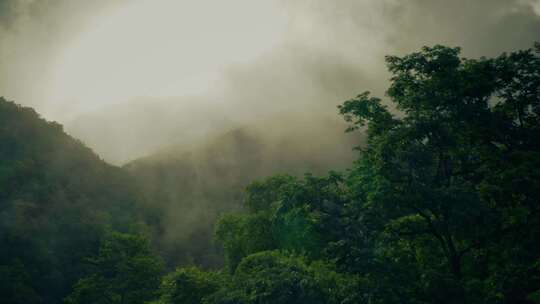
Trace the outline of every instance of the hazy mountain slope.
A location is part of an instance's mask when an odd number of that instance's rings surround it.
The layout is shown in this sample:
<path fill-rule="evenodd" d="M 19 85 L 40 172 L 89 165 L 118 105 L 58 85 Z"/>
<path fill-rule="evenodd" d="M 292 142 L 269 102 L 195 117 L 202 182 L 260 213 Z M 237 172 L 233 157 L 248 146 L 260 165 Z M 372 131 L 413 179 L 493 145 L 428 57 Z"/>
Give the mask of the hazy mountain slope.
<path fill-rule="evenodd" d="M 184 99 L 141 98 L 103 108 L 77 116 L 65 125 L 68 133 L 82 140 L 108 162 L 115 164 L 124 164 L 129 161 L 148 155 L 175 144 L 188 144 L 199 138 L 205 137 L 212 131 L 229 125 L 223 110 L 216 105 L 209 107 L 208 102 L 193 97 Z"/>
<path fill-rule="evenodd" d="M 301 175 L 307 172 L 321 173 L 331 169 L 342 169 L 351 162 L 354 157 L 353 147 L 359 143 L 358 138 L 343 134 L 344 126 L 339 120 L 319 117 L 313 121 L 306 117 L 283 116 L 233 130 L 189 146 L 177 146 L 127 164 L 125 168 L 131 172 L 147 195 L 147 199 L 158 205 L 164 211 L 163 216 L 164 233 L 160 241 L 168 260 L 181 264 L 193 262 L 207 266 L 216 266 L 222 264 L 222 257 L 211 242 L 214 221 L 220 213 L 241 208 L 244 188 L 253 180 L 274 174 L 289 173 Z"/>
<path fill-rule="evenodd" d="M 98 241 L 104 230 L 111 228 L 125 231 L 137 229 L 139 218 L 136 204 L 141 198 L 129 177 L 119 168 L 108 165 L 83 144 L 64 133 L 61 125 L 41 119 L 35 111 L 0 98 L 0 249 L 0 294 L 8 303 L 59 303 L 84 271 L 83 259 L 96 251 Z"/>

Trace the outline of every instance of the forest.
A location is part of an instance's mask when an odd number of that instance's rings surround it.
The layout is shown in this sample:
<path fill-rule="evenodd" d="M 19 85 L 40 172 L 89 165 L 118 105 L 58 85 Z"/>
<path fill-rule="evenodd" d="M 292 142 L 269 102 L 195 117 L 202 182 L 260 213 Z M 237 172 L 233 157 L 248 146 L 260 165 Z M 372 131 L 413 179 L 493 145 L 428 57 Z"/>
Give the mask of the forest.
<path fill-rule="evenodd" d="M 349 127 L 346 131 L 357 136 L 356 157 L 347 167 L 325 172 L 298 172 L 299 157 L 290 157 L 281 170 L 289 170 L 289 174 L 265 175 L 272 170 L 261 170 L 257 180 L 243 180 L 241 172 L 255 170 L 260 160 L 250 154 L 249 136 L 239 131 L 228 135 L 234 140 L 227 153 L 235 155 L 234 172 L 211 161 L 213 154 L 198 158 L 196 166 L 208 174 L 194 178 L 194 169 L 181 162 L 174 164 L 136 161 L 121 167 L 108 164 L 82 142 L 68 135 L 60 124 L 43 120 L 36 111 L 0 97 L 0 303 L 15 304 L 54 303 L 77 304 L 172 304 L 355 303 L 378 304 L 402 303 L 419 304 L 497 303 L 506 304 L 540 303 L 540 178 L 540 42 L 532 48 L 505 53 L 493 58 L 468 59 L 461 56 L 461 49 L 437 45 L 404 55 L 385 57 L 391 79 L 385 96 L 376 97 L 365 91 L 343 102 L 337 110 Z M 179 228 L 193 226 L 193 237 L 171 241 L 166 231 L 170 212 L 186 212 L 204 205 L 204 210 L 213 210 Z M 196 187 L 217 184 L 203 197 Z M 223 142 L 217 142 L 212 149 L 228 148 Z M 181 183 L 169 182 L 180 175 Z"/>

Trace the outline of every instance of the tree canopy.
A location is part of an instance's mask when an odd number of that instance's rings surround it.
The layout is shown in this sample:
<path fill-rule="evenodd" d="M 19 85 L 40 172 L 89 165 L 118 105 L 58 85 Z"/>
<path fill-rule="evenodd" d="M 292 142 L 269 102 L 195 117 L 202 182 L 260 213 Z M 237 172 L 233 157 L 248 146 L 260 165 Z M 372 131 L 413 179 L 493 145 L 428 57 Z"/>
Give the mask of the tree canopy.
<path fill-rule="evenodd" d="M 460 49 L 441 46 L 425 47 L 419 52 L 400 57 L 390 56 L 386 58 L 392 76 L 386 103 L 366 92 L 342 104 L 338 110 L 350 124 L 349 132 L 359 129 L 368 133 L 367 145 L 359 147 L 359 160 L 344 174 L 331 173 L 326 177 L 274 177 L 252 184 L 247 190 L 248 214 L 223 217 L 218 226 L 218 237 L 224 244 L 231 269 L 266 250 L 288 252 L 311 261 L 331 261 L 341 274 L 357 276 L 363 284 L 362 298 L 370 303 L 525 303 L 532 300 L 540 289 L 539 273 L 540 249 L 536 242 L 539 232 L 538 200 L 540 196 L 539 147 L 537 139 L 540 109 L 540 47 L 519 51 L 494 58 L 466 59 L 460 57 Z M 389 101 L 395 111 L 388 110 Z"/>

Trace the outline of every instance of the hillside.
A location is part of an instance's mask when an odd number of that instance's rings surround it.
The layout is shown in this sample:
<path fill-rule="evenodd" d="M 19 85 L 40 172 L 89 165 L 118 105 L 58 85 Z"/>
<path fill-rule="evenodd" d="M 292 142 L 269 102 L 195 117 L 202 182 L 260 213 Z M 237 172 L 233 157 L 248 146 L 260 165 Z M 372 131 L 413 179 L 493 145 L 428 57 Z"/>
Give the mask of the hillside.
<path fill-rule="evenodd" d="M 229 123 L 224 114 L 224 110 L 221 106 L 214 104 L 209 107 L 209 101 L 192 97 L 190 98 L 139 98 L 87 112 L 75 117 L 65 125 L 66 130 L 70 135 L 83 140 L 108 162 L 114 164 L 123 164 L 136 159 L 156 152 L 172 145 L 184 145 L 193 143 L 199 138 L 206 137 L 213 130 L 226 127 Z"/>
<path fill-rule="evenodd" d="M 68 136 L 59 124 L 43 120 L 34 110 L 0 98 L 0 249 L 0 294 L 7 303 L 59 303 L 84 270 L 84 258 L 96 252 L 99 240 L 106 230 L 135 231 L 143 226 L 140 212 L 142 207 L 141 198 L 129 177 L 119 168 L 107 164 L 81 142 Z"/>
<path fill-rule="evenodd" d="M 176 264 L 194 263 L 210 267 L 220 266 L 224 261 L 219 247 L 213 245 L 214 223 L 221 213 L 237 210 L 243 205 L 243 193 L 247 185 L 253 181 L 277 174 L 289 173 L 300 176 L 307 172 L 324 173 L 332 169 L 343 169 L 354 159 L 353 147 L 358 144 L 358 137 L 344 134 L 344 125 L 333 120 L 317 120 L 320 125 L 311 124 L 307 121 L 297 117 L 295 122 L 291 117 L 281 117 L 280 120 L 266 121 L 236 129 L 188 146 L 174 146 L 155 154 L 129 163 L 125 167 L 139 183 L 146 195 L 146 199 L 163 211 L 163 234 L 160 242 L 167 260 Z"/>

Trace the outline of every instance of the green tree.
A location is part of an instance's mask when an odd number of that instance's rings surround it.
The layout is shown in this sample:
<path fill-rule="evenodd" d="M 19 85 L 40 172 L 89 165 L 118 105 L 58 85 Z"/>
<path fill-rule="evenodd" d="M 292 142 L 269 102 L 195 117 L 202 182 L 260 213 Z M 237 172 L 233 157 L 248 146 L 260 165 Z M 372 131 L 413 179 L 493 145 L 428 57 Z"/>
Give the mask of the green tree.
<path fill-rule="evenodd" d="M 311 258 L 321 258 L 327 242 L 333 239 L 336 235 L 341 233 L 339 219 L 340 207 L 345 201 L 340 174 L 332 173 L 327 177 L 317 177 L 307 174 L 301 179 L 285 175 L 271 177 L 262 181 L 256 181 L 247 187 L 245 204 L 249 212 L 245 214 L 231 214 L 223 216 L 218 222 L 216 232 L 217 239 L 223 244 L 229 268 L 233 271 L 241 260 L 248 255 L 261 251 L 277 249 L 285 250 L 309 256 Z"/>
<path fill-rule="evenodd" d="M 193 267 L 180 268 L 169 274 L 164 277 L 160 290 L 160 300 L 156 303 L 171 304 L 198 304 L 203 303 L 204 298 L 213 294 L 223 283 L 222 274 L 217 272 L 205 272 L 196 267 L 192 266 Z"/>
<path fill-rule="evenodd" d="M 268 212 L 258 212 L 260 213 L 242 215 L 228 214 L 220 218 L 216 230 L 216 239 L 221 242 L 225 251 L 226 261 L 230 271 L 234 271 L 242 259 L 250 254 L 261 251 L 275 249 L 277 245 L 273 236 L 272 229 L 272 224 L 270 216 Z"/>
<path fill-rule="evenodd" d="M 402 280 L 407 291 L 415 290 L 412 296 L 418 299 L 435 299 L 440 303 L 486 302 L 523 303 L 528 295 L 540 288 L 538 262 L 540 247 L 533 241 L 539 232 L 538 201 L 540 194 L 540 177 L 536 168 L 540 158 L 538 140 L 540 93 L 540 49 L 520 51 L 492 59 L 464 59 L 459 57 L 459 48 L 437 46 L 401 57 L 387 57 L 392 83 L 387 93 L 399 112 L 396 116 L 389 112 L 380 99 L 372 97 L 366 92 L 344 103 L 339 109 L 353 130 L 367 125 L 368 143 L 347 180 L 353 194 L 346 210 L 349 230 L 357 232 L 346 235 L 348 248 L 368 245 L 375 254 L 372 259 L 384 262 L 376 266 L 388 278 L 409 271 L 421 280 Z M 356 268 L 358 257 L 344 257 L 350 267 Z M 368 235 L 364 242 L 358 242 L 358 234 Z M 385 289 L 390 294 L 402 291 L 389 287 Z"/>
<path fill-rule="evenodd" d="M 359 277 L 337 273 L 330 264 L 322 262 L 312 262 L 301 256 L 288 254 L 277 251 L 263 251 L 244 258 L 236 270 L 230 284 L 223 284 L 221 289 L 207 298 L 205 303 L 256 303 L 260 304 L 269 303 L 277 304 L 284 303 L 359 303 L 363 295 Z"/>
<path fill-rule="evenodd" d="M 114 232 L 110 232 L 102 241 L 98 256 L 87 259 L 91 266 L 91 272 L 75 284 L 73 291 L 66 299 L 66 303 L 74 304 L 93 303 L 116 303 L 120 304 L 127 303 L 144 303 L 155 298 L 159 287 L 163 261 L 151 252 L 148 241 L 144 237 Z"/>

